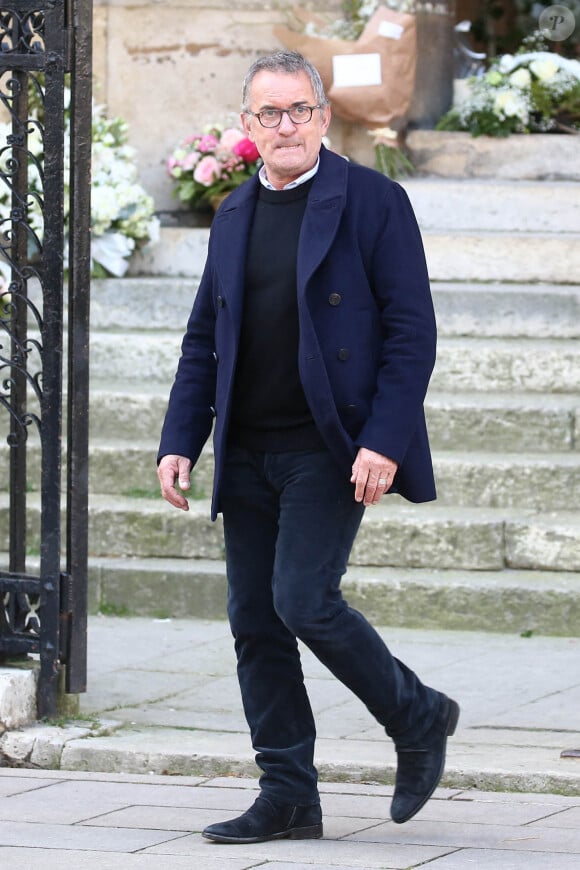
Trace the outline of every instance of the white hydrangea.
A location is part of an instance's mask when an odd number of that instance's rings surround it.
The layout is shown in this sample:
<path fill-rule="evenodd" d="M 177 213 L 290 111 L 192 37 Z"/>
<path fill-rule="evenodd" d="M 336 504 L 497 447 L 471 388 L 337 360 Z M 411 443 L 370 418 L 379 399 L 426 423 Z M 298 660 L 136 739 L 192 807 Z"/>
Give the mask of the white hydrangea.
<path fill-rule="evenodd" d="M 107 120 L 103 108 L 93 104 L 93 130 L 91 184 L 91 251 L 93 262 L 100 263 L 109 273 L 123 275 L 128 266 L 128 258 L 139 242 L 156 241 L 159 235 L 159 222 L 154 213 L 154 201 L 139 184 L 135 149 L 126 142 L 127 126 L 121 119 Z M 27 223 L 41 244 L 43 235 L 42 180 L 39 168 L 44 152 L 42 128 L 32 116 L 28 128 L 28 182 L 29 190 Z M 64 167 L 65 189 L 64 216 L 68 220 L 69 206 L 68 180 L 70 168 L 70 121 L 67 114 L 64 142 Z M 14 156 L 12 148 L 7 145 L 12 125 L 1 123 L 0 128 L 0 149 L 5 149 L 0 159 L 0 170 L 8 171 L 7 161 Z M 11 193 L 9 187 L 0 181 L 0 222 L 8 223 L 11 219 Z M 65 100 L 70 102 L 70 92 L 66 91 Z"/>

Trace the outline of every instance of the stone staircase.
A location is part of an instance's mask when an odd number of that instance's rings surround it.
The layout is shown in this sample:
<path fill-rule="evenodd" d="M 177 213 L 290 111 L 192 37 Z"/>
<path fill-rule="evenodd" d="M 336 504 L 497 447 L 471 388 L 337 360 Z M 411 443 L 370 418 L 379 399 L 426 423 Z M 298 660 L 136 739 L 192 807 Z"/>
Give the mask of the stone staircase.
<path fill-rule="evenodd" d="M 394 495 L 366 513 L 343 585 L 347 599 L 378 623 L 406 626 L 580 635 L 580 245 L 580 183 L 489 181 L 418 178 L 405 182 L 423 232 L 439 326 L 438 361 L 426 404 L 439 494 L 437 503 L 414 507 Z M 208 230 L 164 228 L 160 244 L 134 258 L 130 278 L 93 282 L 92 312 L 90 512 L 91 609 L 142 615 L 224 617 L 225 581 L 220 522 L 209 522 L 212 458 L 209 444 L 195 470 L 190 514 L 175 511 L 158 497 L 155 461 L 158 436 L 186 322 L 204 260 Z"/>

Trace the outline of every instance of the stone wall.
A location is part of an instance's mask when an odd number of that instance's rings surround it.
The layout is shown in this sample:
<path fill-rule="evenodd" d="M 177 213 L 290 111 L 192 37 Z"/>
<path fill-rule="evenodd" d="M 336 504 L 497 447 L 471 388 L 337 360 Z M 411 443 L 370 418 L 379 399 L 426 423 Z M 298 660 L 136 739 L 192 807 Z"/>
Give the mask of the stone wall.
<path fill-rule="evenodd" d="M 154 197 L 158 210 L 177 208 L 164 167 L 165 158 L 179 140 L 206 122 L 238 119 L 242 79 L 249 65 L 259 55 L 282 46 L 273 34 L 273 25 L 287 22 L 287 14 L 293 3 L 287 0 L 268 3 L 246 0 L 166 0 L 145 4 L 136 0 L 96 0 L 94 12 L 94 61 L 96 102 L 106 104 L 109 116 L 122 116 L 129 124 L 131 144 L 137 146 L 141 182 Z M 341 0 L 321 0 L 315 7 L 338 15 Z M 330 132 L 338 147 L 342 148 L 345 134 L 339 121 Z M 370 147 L 364 142 L 370 160 L 373 156 Z"/>

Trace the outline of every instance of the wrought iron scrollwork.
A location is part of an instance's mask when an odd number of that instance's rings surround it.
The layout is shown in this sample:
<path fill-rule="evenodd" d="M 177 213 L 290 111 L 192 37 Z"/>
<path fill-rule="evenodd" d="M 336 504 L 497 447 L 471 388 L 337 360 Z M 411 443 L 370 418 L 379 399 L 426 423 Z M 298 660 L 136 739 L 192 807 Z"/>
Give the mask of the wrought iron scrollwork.
<path fill-rule="evenodd" d="M 0 620 L 5 634 L 9 633 L 13 636 L 20 636 L 27 635 L 37 637 L 40 633 L 41 626 L 40 621 L 41 600 L 39 594 L 35 595 L 12 590 L 4 593 L 0 615 Z"/>
<path fill-rule="evenodd" d="M 17 11 L 0 6 L 0 53 L 5 54 L 35 54 L 45 51 L 45 15 L 43 10 L 37 10 L 18 13 Z"/>
<path fill-rule="evenodd" d="M 28 74 L 26 93 L 22 81 L 9 74 L 0 79 L 0 99 L 11 115 L 10 132 L 0 144 L 0 304 L 0 411 L 7 411 L 11 421 L 7 442 L 15 448 L 26 440 L 31 422 L 41 431 L 41 415 L 39 411 L 31 412 L 27 406 L 32 398 L 40 409 L 42 402 L 42 364 L 43 350 L 40 337 L 43 330 L 42 312 L 30 297 L 30 287 L 36 285 L 40 288 L 39 299 L 43 297 L 42 271 L 38 268 L 43 253 L 44 203 L 44 170 L 42 157 L 44 148 L 44 128 L 38 117 L 29 116 L 30 102 L 27 91 L 32 91 L 34 105 L 42 105 L 42 89 L 38 76 Z M 13 400 L 20 389 L 22 401 Z M 27 111 L 22 113 L 21 101 Z M 10 283 L 5 279 L 9 273 Z"/>
<path fill-rule="evenodd" d="M 41 632 L 42 606 L 42 600 L 37 583 L 34 578 L 22 577 L 13 579 L 13 583 L 3 590 L 0 602 L 0 635 L 10 643 L 11 654 L 15 655 L 38 652 Z"/>

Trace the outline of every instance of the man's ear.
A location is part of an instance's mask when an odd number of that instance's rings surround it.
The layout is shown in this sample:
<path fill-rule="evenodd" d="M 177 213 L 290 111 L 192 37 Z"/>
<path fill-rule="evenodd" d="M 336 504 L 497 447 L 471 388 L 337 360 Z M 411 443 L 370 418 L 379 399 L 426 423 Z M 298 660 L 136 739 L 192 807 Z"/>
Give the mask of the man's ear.
<path fill-rule="evenodd" d="M 250 140 L 250 141 L 254 142 L 254 138 L 252 132 L 249 117 L 246 113 L 241 113 L 240 116 L 243 130 L 246 135 Z"/>

